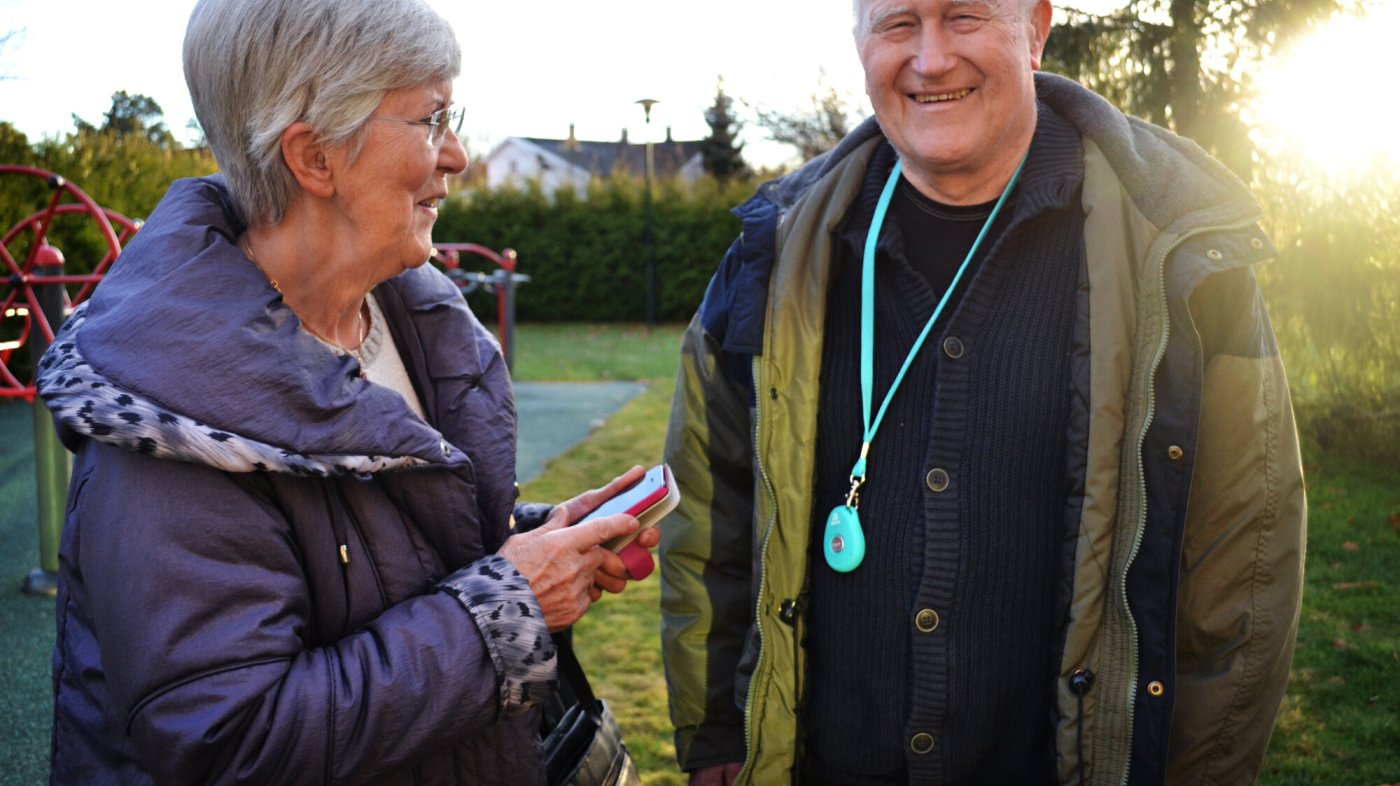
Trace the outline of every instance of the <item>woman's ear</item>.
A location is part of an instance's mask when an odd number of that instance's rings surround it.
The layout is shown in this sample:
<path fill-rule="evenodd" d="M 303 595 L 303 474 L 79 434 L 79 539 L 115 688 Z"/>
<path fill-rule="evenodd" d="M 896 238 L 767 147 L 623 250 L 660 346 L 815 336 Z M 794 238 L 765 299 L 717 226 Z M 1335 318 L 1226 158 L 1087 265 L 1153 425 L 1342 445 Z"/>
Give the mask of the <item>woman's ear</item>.
<path fill-rule="evenodd" d="M 320 141 L 314 128 L 306 121 L 296 121 L 281 134 L 281 149 L 285 163 L 303 191 L 319 197 L 330 197 L 335 193 L 331 166 L 326 153 L 326 145 Z"/>

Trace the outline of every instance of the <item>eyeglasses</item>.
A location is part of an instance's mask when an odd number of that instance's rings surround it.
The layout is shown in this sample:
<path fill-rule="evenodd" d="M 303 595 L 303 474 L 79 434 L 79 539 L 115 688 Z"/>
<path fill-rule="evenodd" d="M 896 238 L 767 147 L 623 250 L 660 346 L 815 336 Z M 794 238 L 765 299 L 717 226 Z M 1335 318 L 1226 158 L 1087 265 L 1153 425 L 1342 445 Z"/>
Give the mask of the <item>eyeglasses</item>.
<path fill-rule="evenodd" d="M 412 120 L 374 115 L 370 115 L 370 119 L 394 122 L 410 125 L 420 125 L 429 127 L 429 141 L 434 145 L 440 145 L 445 137 L 446 131 L 450 128 L 455 135 L 459 135 L 465 115 L 464 109 L 454 109 L 450 107 L 444 107 L 419 120 Z"/>

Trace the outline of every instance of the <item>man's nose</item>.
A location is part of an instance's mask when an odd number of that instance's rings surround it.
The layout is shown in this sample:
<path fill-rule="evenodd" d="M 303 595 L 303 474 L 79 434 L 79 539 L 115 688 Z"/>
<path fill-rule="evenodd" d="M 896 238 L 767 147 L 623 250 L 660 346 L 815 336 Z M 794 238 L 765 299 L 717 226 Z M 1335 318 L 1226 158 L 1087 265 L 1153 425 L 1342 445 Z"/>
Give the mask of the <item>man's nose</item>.
<path fill-rule="evenodd" d="M 920 76 L 935 77 L 946 73 L 954 67 L 957 61 L 954 43 L 949 35 L 938 25 L 925 25 L 915 40 L 916 51 L 912 60 L 912 66 Z"/>

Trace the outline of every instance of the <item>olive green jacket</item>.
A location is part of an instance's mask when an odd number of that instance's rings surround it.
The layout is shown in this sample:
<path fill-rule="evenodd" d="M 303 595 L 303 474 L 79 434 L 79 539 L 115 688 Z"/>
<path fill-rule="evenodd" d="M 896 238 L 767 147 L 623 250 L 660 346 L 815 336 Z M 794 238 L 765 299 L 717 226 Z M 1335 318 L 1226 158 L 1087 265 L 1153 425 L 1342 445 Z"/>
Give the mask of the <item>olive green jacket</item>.
<path fill-rule="evenodd" d="M 1075 362 L 1076 388 L 1087 392 L 1086 422 L 1071 426 L 1070 444 L 1083 455 L 1077 534 L 1063 551 L 1067 620 L 1060 636 L 1056 746 L 1060 781 L 1080 782 L 1079 734 L 1088 783 L 1250 783 L 1260 765 L 1286 684 L 1299 614 L 1306 515 L 1296 431 L 1278 350 L 1249 266 L 1273 254 L 1257 223 L 1261 213 L 1240 182 L 1191 143 L 1124 115 L 1071 81 L 1037 74 L 1039 99 L 1079 129 L 1083 142 L 1086 269 L 1077 308 L 1087 336 L 1086 355 Z M 685 338 L 665 453 L 682 491 L 682 505 L 664 525 L 661 545 L 663 645 L 678 758 L 684 770 L 744 759 L 743 784 L 785 784 L 793 771 L 805 655 L 799 643 L 807 577 L 823 321 L 836 229 L 859 191 L 865 165 L 883 137 L 872 120 L 834 151 L 786 178 L 766 185 L 738 211 L 745 231 L 731 248 Z"/>

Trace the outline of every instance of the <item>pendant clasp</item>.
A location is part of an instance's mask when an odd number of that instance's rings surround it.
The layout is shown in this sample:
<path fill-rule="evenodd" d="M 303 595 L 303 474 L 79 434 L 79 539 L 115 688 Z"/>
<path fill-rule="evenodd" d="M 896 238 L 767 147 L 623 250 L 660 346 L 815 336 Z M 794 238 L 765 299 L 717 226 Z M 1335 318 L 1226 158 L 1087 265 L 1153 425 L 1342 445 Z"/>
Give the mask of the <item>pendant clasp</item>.
<path fill-rule="evenodd" d="M 859 490 L 864 481 L 864 477 L 858 477 L 853 474 L 850 478 L 851 482 L 851 487 L 846 497 L 845 503 L 847 507 L 854 509 L 858 508 L 859 496 Z"/>

